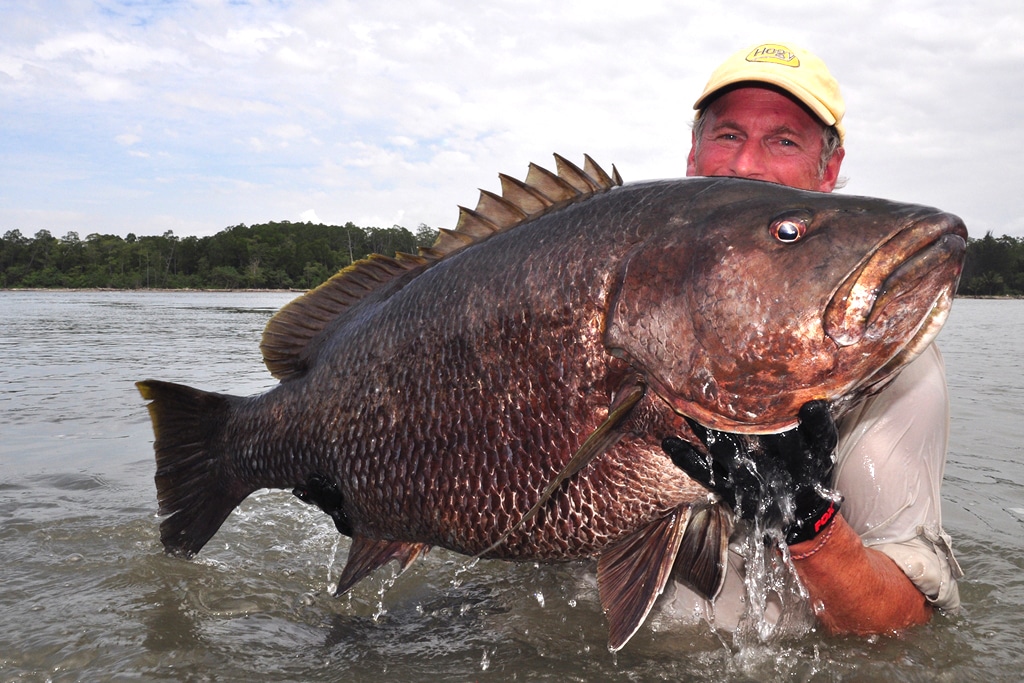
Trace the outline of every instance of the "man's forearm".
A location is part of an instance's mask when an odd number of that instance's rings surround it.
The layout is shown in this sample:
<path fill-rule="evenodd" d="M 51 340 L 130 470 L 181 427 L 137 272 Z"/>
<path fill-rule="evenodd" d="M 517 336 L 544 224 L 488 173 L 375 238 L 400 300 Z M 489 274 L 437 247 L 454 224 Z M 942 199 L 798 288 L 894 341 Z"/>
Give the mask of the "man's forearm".
<path fill-rule="evenodd" d="M 831 633 L 852 633 L 862 635 L 895 631 L 929 621 L 933 610 L 917 588 L 888 556 L 864 546 L 860 538 L 839 514 L 828 529 L 815 538 L 789 547 L 799 577 L 808 591 L 813 608 L 820 623 Z"/>

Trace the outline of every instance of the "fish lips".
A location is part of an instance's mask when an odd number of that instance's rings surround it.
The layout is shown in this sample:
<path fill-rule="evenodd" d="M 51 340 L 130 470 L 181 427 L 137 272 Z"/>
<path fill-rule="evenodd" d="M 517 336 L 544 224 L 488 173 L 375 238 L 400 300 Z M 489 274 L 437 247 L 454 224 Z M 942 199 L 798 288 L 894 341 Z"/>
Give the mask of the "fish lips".
<path fill-rule="evenodd" d="M 890 338 L 907 339 L 900 354 L 908 362 L 934 339 L 946 317 L 962 271 L 968 233 L 962 221 L 951 214 L 935 212 L 918 218 L 883 243 L 863 260 L 838 287 L 826 308 L 823 320 L 824 332 L 840 347 L 849 347 L 864 342 L 872 342 Z"/>

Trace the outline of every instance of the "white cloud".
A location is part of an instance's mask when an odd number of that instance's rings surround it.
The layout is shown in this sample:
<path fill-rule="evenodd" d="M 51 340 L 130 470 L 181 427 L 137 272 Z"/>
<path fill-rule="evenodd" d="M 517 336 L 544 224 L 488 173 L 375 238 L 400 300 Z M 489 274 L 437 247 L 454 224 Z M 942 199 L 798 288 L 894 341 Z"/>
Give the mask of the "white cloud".
<path fill-rule="evenodd" d="M 175 50 L 168 48 L 148 46 L 129 41 L 119 40 L 111 36 L 93 32 L 60 35 L 40 43 L 34 51 L 35 55 L 45 61 L 54 61 L 66 58 L 80 60 L 97 71 L 119 73 L 145 70 L 156 64 L 175 65 L 184 65 L 187 60 Z"/>
<path fill-rule="evenodd" d="M 304 50 L 291 46 L 283 46 L 275 52 L 275 57 L 286 67 L 295 67 L 302 70 L 313 72 L 329 67 L 323 49 L 329 47 L 327 43 L 320 41 L 310 50 Z"/>
<path fill-rule="evenodd" d="M 0 54 L 0 73 L 10 79 L 16 81 L 25 78 L 25 62 L 9 55 Z"/>
<path fill-rule="evenodd" d="M 309 132 L 302 125 L 295 123 L 284 123 L 272 127 L 267 131 L 272 135 L 282 140 L 295 140 L 307 137 Z"/>
<path fill-rule="evenodd" d="M 198 38 L 215 50 L 226 55 L 242 57 L 251 59 L 262 55 L 270 51 L 279 40 L 302 32 L 294 28 L 279 22 L 272 22 L 265 25 L 249 25 L 238 28 L 231 28 L 220 35 L 201 34 Z"/>
<path fill-rule="evenodd" d="M 92 72 L 82 72 L 74 75 L 73 79 L 86 98 L 103 102 L 115 100 L 125 100 L 133 98 L 137 94 L 132 82 L 128 79 Z"/>

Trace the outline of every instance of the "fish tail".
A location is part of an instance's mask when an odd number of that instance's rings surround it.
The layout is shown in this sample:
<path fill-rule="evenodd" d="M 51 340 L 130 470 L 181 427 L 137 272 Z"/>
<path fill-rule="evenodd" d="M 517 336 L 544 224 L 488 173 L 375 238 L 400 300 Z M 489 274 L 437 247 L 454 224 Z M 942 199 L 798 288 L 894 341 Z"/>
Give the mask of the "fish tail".
<path fill-rule="evenodd" d="M 231 474 L 227 465 L 228 457 L 219 441 L 227 419 L 239 399 L 231 396 L 198 390 L 184 385 L 154 380 L 135 383 L 143 398 L 150 401 L 148 406 L 155 434 L 154 448 L 157 468 L 155 477 L 160 515 L 168 515 L 160 524 L 161 541 L 167 553 L 188 557 L 195 555 L 216 532 L 234 508 L 251 493 L 239 479 Z"/>

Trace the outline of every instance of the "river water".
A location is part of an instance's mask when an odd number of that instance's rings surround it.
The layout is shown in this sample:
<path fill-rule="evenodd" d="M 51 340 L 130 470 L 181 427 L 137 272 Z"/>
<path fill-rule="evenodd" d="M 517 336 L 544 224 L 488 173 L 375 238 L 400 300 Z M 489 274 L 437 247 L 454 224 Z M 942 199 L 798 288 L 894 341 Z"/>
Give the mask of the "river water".
<path fill-rule="evenodd" d="M 951 445 L 944 487 L 944 523 L 966 574 L 960 586 L 964 609 L 894 638 L 828 637 L 814 631 L 798 637 L 738 644 L 729 634 L 653 619 L 617 655 L 607 652 L 604 619 L 587 566 L 476 562 L 436 548 L 396 580 L 389 566 L 338 599 L 329 595 L 348 550 L 327 517 L 284 492 L 259 492 L 242 504 L 196 560 L 165 557 L 158 538 L 150 423 L 133 381 L 153 377 L 236 394 L 255 393 L 274 384 L 259 358 L 258 341 L 268 317 L 294 294 L 264 293 L 0 292 L 0 681 L 186 680 L 191 681 L 575 680 L 642 681 L 1018 681 L 1024 678 L 1024 559 L 1024 372 L 1020 367 L 1024 321 L 1024 301 L 957 300 L 939 342 L 946 359 L 953 411 Z"/>

